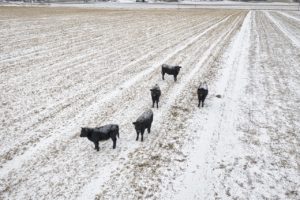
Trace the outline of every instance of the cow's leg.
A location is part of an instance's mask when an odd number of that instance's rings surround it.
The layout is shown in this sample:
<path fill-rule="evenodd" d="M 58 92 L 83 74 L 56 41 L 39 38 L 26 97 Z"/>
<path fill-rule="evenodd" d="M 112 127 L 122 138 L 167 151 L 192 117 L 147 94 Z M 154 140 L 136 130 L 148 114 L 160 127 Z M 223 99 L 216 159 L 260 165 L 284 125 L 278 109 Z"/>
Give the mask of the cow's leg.
<path fill-rule="evenodd" d="M 98 152 L 99 150 L 99 142 L 94 142 L 95 146 L 95 148 Z"/>
<path fill-rule="evenodd" d="M 156 100 L 152 99 L 153 104 L 152 108 L 154 108 L 155 102 L 155 101 Z"/>
<path fill-rule="evenodd" d="M 202 100 L 202 107 L 204 107 L 204 100 Z"/>
<path fill-rule="evenodd" d="M 162 72 L 162 80 L 164 80 L 164 78 L 165 72 Z"/>
<path fill-rule="evenodd" d="M 174 80 L 176 83 L 177 79 L 177 75 L 174 75 Z"/>
<path fill-rule="evenodd" d="M 139 135 L 139 131 L 136 131 L 137 135 L 136 141 L 138 141 Z"/>
<path fill-rule="evenodd" d="M 113 149 L 117 148 L 116 147 L 116 142 L 117 138 L 115 136 L 113 139 L 112 137 L 113 143 Z"/>
<path fill-rule="evenodd" d="M 158 109 L 158 104 L 159 100 L 156 101 L 157 107 Z"/>
<path fill-rule="evenodd" d="M 147 129 L 148 133 L 152 132 L 151 131 L 151 124 L 150 124 Z"/>
<path fill-rule="evenodd" d="M 143 141 L 143 137 L 145 129 L 146 128 L 142 128 L 141 133 L 141 141 Z"/>
<path fill-rule="evenodd" d="M 201 101 L 202 100 L 198 99 L 198 107 L 200 107 Z"/>

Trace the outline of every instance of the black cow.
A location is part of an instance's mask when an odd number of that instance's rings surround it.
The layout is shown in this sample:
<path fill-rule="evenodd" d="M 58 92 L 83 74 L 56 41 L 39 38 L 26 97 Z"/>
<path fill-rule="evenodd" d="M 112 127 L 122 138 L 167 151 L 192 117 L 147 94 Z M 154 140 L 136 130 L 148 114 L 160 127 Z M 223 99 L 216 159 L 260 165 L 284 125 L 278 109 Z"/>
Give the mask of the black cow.
<path fill-rule="evenodd" d="M 202 102 L 202 107 L 204 106 L 204 102 L 206 98 L 206 97 L 208 94 L 208 90 L 207 83 L 205 82 L 203 83 L 201 82 L 197 90 L 198 98 L 199 104 L 198 102 L 198 107 L 200 107 L 200 103 Z"/>
<path fill-rule="evenodd" d="M 156 101 L 157 107 L 158 109 L 158 105 L 159 99 L 161 95 L 161 91 L 157 83 L 151 90 L 150 88 L 151 94 L 153 104 L 152 108 L 153 106 L 153 109 Z"/>
<path fill-rule="evenodd" d="M 151 126 L 153 119 L 153 114 L 152 110 L 147 110 L 135 121 L 137 122 L 133 122 L 134 125 L 136 130 L 137 136 L 136 141 L 138 141 L 139 135 L 140 132 L 141 134 L 141 141 L 143 141 L 143 136 L 145 129 L 147 129 L 149 134 L 151 131 Z"/>
<path fill-rule="evenodd" d="M 164 79 L 165 72 L 166 73 L 170 75 L 173 75 L 174 77 L 174 81 L 177 81 L 177 76 L 179 73 L 181 66 L 170 66 L 166 64 L 163 64 L 162 67 L 162 72 L 161 70 L 162 76 L 163 81 Z"/>
<path fill-rule="evenodd" d="M 116 141 L 118 136 L 119 138 L 119 126 L 115 124 L 110 124 L 99 127 L 93 128 L 82 128 L 81 131 L 80 137 L 86 137 L 95 144 L 95 148 L 98 152 L 99 150 L 99 141 L 108 140 L 110 137 L 113 141 L 113 149 L 117 148 L 116 147 Z"/>

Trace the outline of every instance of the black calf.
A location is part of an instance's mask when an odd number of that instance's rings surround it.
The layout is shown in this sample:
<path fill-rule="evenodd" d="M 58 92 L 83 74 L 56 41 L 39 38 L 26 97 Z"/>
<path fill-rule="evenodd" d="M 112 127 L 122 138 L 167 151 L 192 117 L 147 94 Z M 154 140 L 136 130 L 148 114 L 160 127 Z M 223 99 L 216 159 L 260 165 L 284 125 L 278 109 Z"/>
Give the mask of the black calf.
<path fill-rule="evenodd" d="M 177 81 L 177 76 L 179 73 L 181 66 L 170 66 L 166 64 L 163 64 L 162 67 L 162 78 L 164 81 L 164 77 L 165 73 L 170 74 L 168 75 L 173 75 L 174 77 L 174 81 Z"/>
<path fill-rule="evenodd" d="M 152 107 L 154 108 L 154 107 L 155 101 L 158 109 L 158 105 L 159 99 L 161 95 L 161 91 L 158 85 L 156 84 L 151 90 L 150 88 L 151 94 L 153 105 Z"/>
<path fill-rule="evenodd" d="M 95 144 L 95 148 L 98 152 L 99 150 L 99 141 L 108 140 L 110 137 L 113 141 L 113 149 L 117 148 L 116 147 L 116 141 L 118 136 L 119 138 L 119 129 L 118 125 L 114 124 L 111 124 L 103 126 L 94 128 L 82 128 L 80 137 L 86 137 Z"/>
<path fill-rule="evenodd" d="M 200 107 L 200 103 L 202 102 L 202 107 L 204 106 L 204 102 L 206 98 L 206 97 L 208 94 L 208 88 L 206 82 L 202 83 L 200 83 L 200 85 L 197 90 L 198 98 L 198 107 Z"/>
<path fill-rule="evenodd" d="M 140 132 L 141 134 L 141 141 L 143 141 L 143 136 L 145 129 L 147 129 L 149 134 L 151 131 L 151 126 L 153 119 L 153 114 L 152 110 L 148 110 L 142 114 L 136 121 L 137 122 L 133 122 L 134 125 L 136 130 L 137 136 L 136 141 L 138 141 L 139 135 Z"/>

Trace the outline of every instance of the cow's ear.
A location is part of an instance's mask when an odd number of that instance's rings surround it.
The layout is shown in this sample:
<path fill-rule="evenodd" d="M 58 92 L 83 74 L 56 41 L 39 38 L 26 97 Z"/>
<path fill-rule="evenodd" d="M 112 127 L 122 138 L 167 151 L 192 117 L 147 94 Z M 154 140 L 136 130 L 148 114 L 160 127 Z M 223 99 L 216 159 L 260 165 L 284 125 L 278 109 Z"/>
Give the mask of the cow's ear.
<path fill-rule="evenodd" d="M 134 125 L 136 125 L 136 122 L 133 122 Z"/>
<path fill-rule="evenodd" d="M 179 68 L 182 68 L 180 65 Z"/>

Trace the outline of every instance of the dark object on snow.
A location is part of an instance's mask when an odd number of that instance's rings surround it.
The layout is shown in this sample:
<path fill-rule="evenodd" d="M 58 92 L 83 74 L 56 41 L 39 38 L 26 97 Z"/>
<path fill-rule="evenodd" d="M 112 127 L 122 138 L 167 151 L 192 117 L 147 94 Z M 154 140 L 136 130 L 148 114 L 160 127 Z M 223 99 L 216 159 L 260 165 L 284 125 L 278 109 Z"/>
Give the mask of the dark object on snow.
<path fill-rule="evenodd" d="M 110 137 L 113 141 L 113 149 L 117 148 L 116 147 L 116 141 L 118 136 L 119 139 L 119 126 L 115 124 L 110 124 L 99 127 L 93 128 L 82 128 L 81 131 L 80 137 L 86 137 L 95 144 L 95 148 L 98 152 L 99 150 L 99 141 L 108 140 Z"/>
<path fill-rule="evenodd" d="M 206 97 L 208 94 L 208 90 L 207 83 L 205 82 L 203 83 L 201 82 L 197 90 L 198 98 L 199 104 L 198 102 L 198 107 L 200 107 L 200 103 L 202 102 L 202 107 L 204 106 L 204 102 L 206 98 Z"/>
<path fill-rule="evenodd" d="M 222 98 L 222 96 L 218 94 L 218 95 L 215 96 L 218 98 Z"/>
<path fill-rule="evenodd" d="M 143 136 L 145 129 L 147 129 L 149 134 L 151 131 L 151 126 L 153 119 L 153 114 L 152 110 L 147 110 L 135 121 L 137 122 L 133 122 L 134 125 L 136 130 L 137 136 L 136 141 L 138 141 L 139 135 L 140 132 L 141 134 L 141 141 L 143 141 Z"/>
<path fill-rule="evenodd" d="M 170 66 L 166 64 L 163 64 L 162 67 L 162 72 L 161 70 L 162 76 L 163 81 L 164 79 L 165 72 L 166 73 L 170 75 L 173 75 L 174 77 L 174 81 L 177 81 L 177 76 L 179 73 L 181 66 Z"/>
<path fill-rule="evenodd" d="M 159 99 L 161 95 L 161 91 L 157 83 L 151 90 L 150 88 L 151 94 L 153 104 L 152 108 L 153 107 L 154 109 L 155 101 L 158 109 L 158 105 Z"/>

